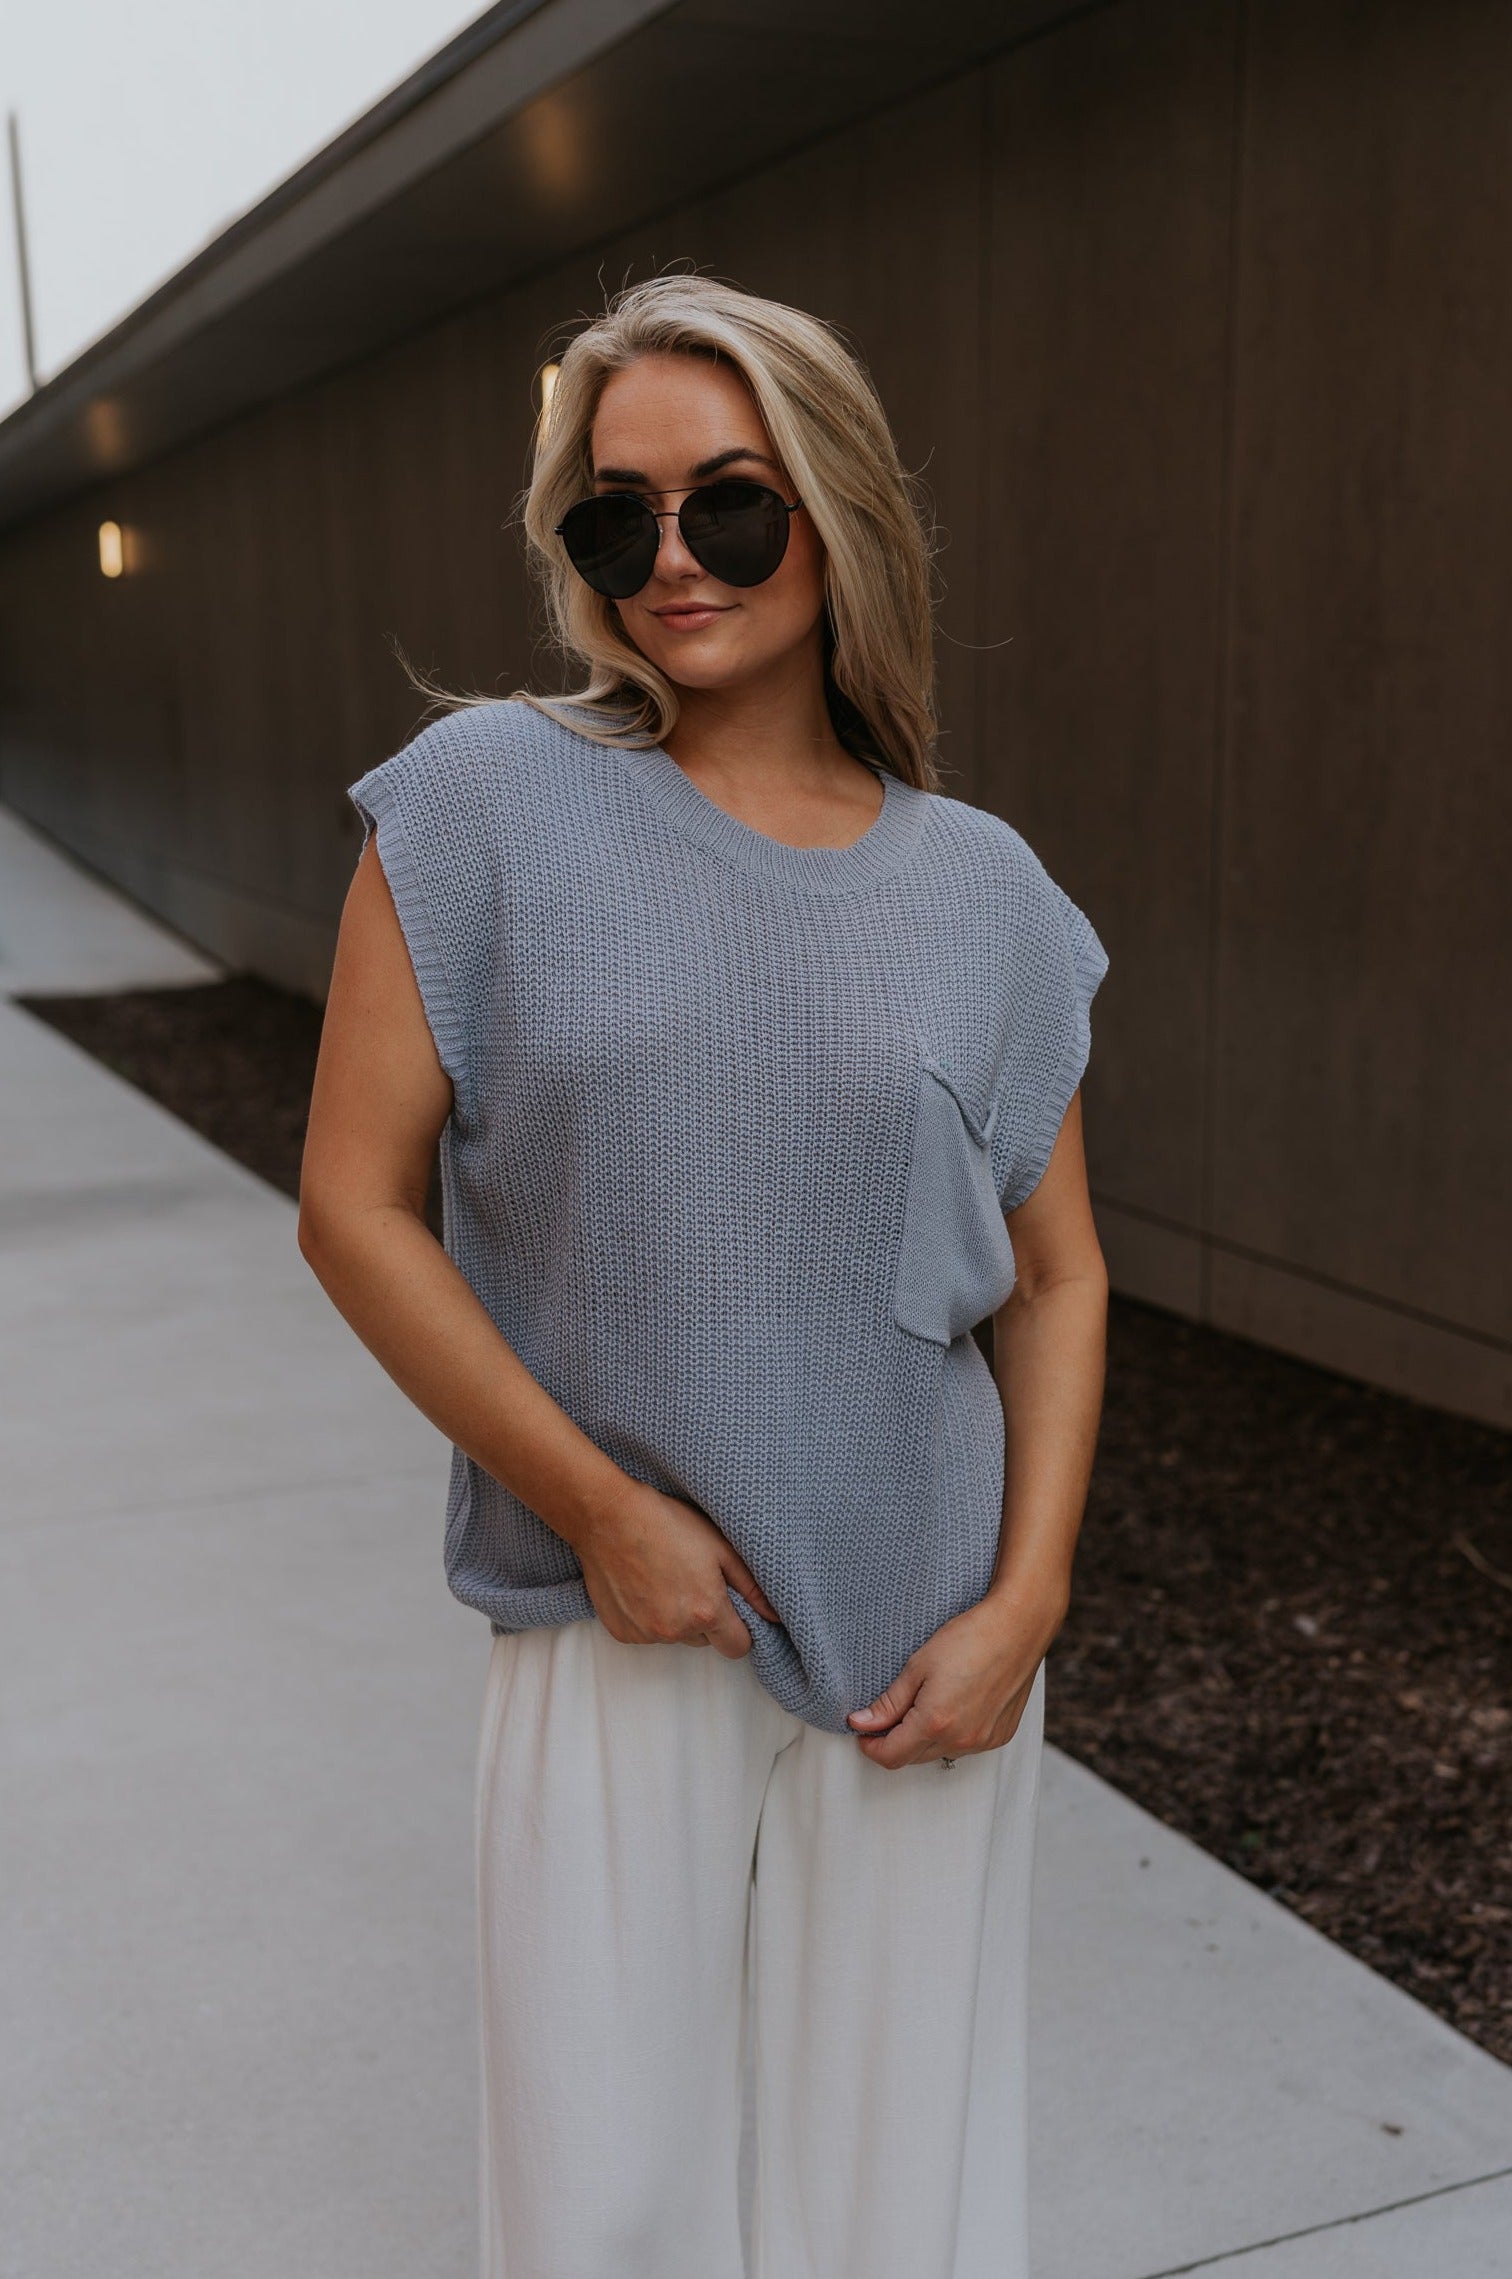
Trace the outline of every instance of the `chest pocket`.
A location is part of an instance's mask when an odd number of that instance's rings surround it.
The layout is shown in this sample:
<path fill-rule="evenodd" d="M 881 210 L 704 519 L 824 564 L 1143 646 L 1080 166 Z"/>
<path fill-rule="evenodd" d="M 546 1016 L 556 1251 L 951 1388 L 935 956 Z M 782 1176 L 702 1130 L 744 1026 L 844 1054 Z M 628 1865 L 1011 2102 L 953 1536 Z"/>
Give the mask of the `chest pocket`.
<path fill-rule="evenodd" d="M 1016 1270 L 1011 1241 L 995 1187 L 990 1143 L 1000 1101 L 983 1123 L 975 1117 L 950 1075 L 932 1055 L 922 1056 L 909 1164 L 902 1238 L 895 1269 L 893 1318 L 900 1328 L 945 1346 L 996 1310 L 1014 1289 Z"/>

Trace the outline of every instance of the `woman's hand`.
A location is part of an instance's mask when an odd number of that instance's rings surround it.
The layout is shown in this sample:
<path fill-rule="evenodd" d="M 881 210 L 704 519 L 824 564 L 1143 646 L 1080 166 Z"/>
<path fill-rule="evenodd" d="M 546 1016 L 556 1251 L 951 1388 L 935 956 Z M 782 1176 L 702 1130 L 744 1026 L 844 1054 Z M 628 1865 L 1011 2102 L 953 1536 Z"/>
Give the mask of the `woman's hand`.
<path fill-rule="evenodd" d="M 780 1619 L 742 1559 L 708 1517 L 691 1505 L 632 1480 L 624 1496 L 575 1542 L 584 1579 L 599 1618 L 611 1635 L 623 1642 L 709 1644 L 730 1659 L 750 1652 L 752 1635 L 727 1594 L 732 1584 L 758 1612 L 774 1622 Z"/>
<path fill-rule="evenodd" d="M 909 1658 L 895 1680 L 865 1709 L 852 1712 L 848 1720 L 863 1753 L 887 1769 L 1002 1747 L 1015 1734 L 1044 1655 L 1064 1619 L 1067 1599 L 1061 1591 L 1012 1590 L 1000 1584 L 976 1604 L 941 1626 Z"/>
<path fill-rule="evenodd" d="M 1013 1291 L 993 1318 L 994 1369 L 1004 1408 L 1005 1452 L 1003 1516 L 993 1577 L 984 1598 L 929 1636 L 878 1699 L 847 1719 L 864 1753 L 887 1768 L 998 1748 L 1014 1737 L 1041 1663 L 1068 1610 L 1073 1556 L 1090 1480 L 1103 1387 L 1108 1283 L 1088 1196 L 1079 1087 L 1071 1098 L 1049 1159 L 1033 1193 L 1006 1216 L 1018 1271 Z"/>

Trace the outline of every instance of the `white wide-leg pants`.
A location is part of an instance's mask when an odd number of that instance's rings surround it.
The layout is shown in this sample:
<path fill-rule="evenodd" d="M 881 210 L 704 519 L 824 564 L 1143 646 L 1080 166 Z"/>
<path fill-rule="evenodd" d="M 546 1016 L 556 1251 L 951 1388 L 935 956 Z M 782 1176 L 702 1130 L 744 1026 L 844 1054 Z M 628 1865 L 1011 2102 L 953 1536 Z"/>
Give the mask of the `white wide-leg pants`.
<path fill-rule="evenodd" d="M 1025 2033 L 1031 1863 L 1043 1727 L 1043 1665 L 1017 1732 L 1006 1748 L 891 1770 L 872 1764 L 851 1737 L 806 1726 L 764 1693 L 748 1665 L 701 1647 L 625 1644 L 592 1619 L 493 1639 L 476 1785 L 481 2075 L 482 2279 L 1027 2279 Z"/>

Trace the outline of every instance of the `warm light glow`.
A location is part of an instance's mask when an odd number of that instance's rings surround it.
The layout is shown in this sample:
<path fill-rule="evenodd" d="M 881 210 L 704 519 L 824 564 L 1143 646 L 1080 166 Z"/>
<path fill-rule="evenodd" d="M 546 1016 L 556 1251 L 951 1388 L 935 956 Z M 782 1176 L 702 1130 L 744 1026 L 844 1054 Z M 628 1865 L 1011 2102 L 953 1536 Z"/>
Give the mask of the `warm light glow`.
<path fill-rule="evenodd" d="M 83 416 L 86 440 L 95 471 L 101 475 L 117 471 L 127 455 L 127 435 L 125 417 L 118 398 L 98 397 L 89 403 Z"/>
<path fill-rule="evenodd" d="M 99 527 L 98 538 L 100 571 L 108 578 L 118 578 L 123 574 L 125 563 L 124 535 L 120 525 L 113 521 L 105 521 Z"/>
<path fill-rule="evenodd" d="M 551 406 L 560 366 L 553 362 L 543 366 L 539 375 L 540 395 L 540 424 L 543 437 L 549 425 Z"/>
<path fill-rule="evenodd" d="M 525 107 L 520 123 L 526 146 L 526 162 L 536 196 L 543 194 L 556 211 L 568 209 L 586 190 L 597 153 L 597 139 L 592 130 L 589 109 L 582 101 L 550 92 Z"/>

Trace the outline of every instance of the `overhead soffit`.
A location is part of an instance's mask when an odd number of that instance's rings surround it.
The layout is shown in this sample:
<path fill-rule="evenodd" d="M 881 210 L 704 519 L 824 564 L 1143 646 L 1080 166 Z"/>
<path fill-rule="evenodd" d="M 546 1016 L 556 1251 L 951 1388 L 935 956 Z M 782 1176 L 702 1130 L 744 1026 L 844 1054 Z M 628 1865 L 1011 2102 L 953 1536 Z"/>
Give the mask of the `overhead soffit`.
<path fill-rule="evenodd" d="M 446 314 L 950 74 L 1073 11 L 1067 0 L 956 0 L 950 9 L 924 9 L 914 0 L 509 0 L 486 15 L 208 247 L 0 424 L 0 526 L 33 515 Z"/>

